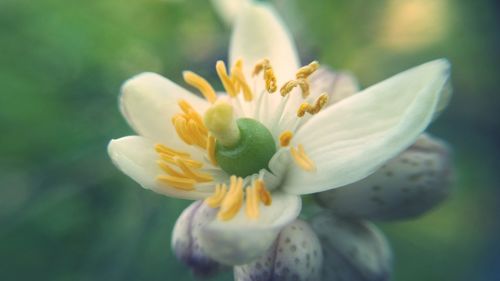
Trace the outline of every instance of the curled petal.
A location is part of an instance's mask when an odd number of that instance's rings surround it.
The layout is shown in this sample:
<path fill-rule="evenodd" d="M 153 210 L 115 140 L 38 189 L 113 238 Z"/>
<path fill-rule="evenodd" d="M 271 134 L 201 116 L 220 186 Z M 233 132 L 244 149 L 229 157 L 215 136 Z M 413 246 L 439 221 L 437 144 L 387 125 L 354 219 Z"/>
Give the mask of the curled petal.
<path fill-rule="evenodd" d="M 311 280 L 320 280 L 321 268 L 323 261 L 322 251 L 320 243 L 316 235 L 309 225 L 305 222 L 300 220 L 296 220 L 284 228 L 280 233 L 277 239 L 272 246 L 264 255 L 248 264 L 234 267 L 235 281 L 258 281 L 273 280 L 277 281 L 294 280 L 300 281 Z"/>
<path fill-rule="evenodd" d="M 260 205 L 260 216 L 256 219 L 249 219 L 245 212 L 245 206 L 243 206 L 235 217 L 229 220 L 225 221 L 207 218 L 210 222 L 200 230 L 200 245 L 205 253 L 215 260 L 223 264 L 230 265 L 235 265 L 244 264 L 249 262 L 265 253 L 272 245 L 281 229 L 295 219 L 298 215 L 301 209 L 301 204 L 300 197 L 293 195 L 289 195 L 278 193 L 272 193 L 272 204 L 269 206 Z M 202 208 L 209 208 L 205 204 Z"/>
<path fill-rule="evenodd" d="M 119 139 L 111 140 L 108 146 L 108 153 L 114 164 L 124 173 L 140 184 L 143 188 L 152 190 L 158 193 L 173 197 L 187 199 L 199 199 L 204 198 L 210 195 L 211 189 L 204 192 L 196 191 L 185 191 L 171 187 L 161 183 L 156 180 L 157 176 L 164 173 L 157 164 L 158 156 L 154 149 L 154 142 L 146 138 L 139 136 L 128 136 Z"/>
<path fill-rule="evenodd" d="M 329 213 L 325 212 L 313 217 L 310 222 L 311 226 L 320 240 L 322 245 L 324 258 L 322 274 L 322 280 L 376 281 L 384 281 L 389 280 L 392 270 L 392 254 L 389 246 L 383 234 L 372 224 L 366 222 L 353 220 L 343 219 L 336 217 Z"/>
<path fill-rule="evenodd" d="M 175 225 L 172 236 L 172 248 L 177 258 L 185 264 L 198 276 L 207 277 L 211 276 L 218 272 L 222 267 L 221 265 L 206 255 L 201 248 L 199 244 L 199 229 L 205 225 L 208 221 L 204 219 L 208 217 L 213 217 L 215 210 L 210 208 L 201 208 L 203 201 L 196 201 L 182 212 Z"/>
<path fill-rule="evenodd" d="M 400 219 L 417 216 L 422 214 L 439 204 L 448 196 L 452 185 L 452 164 L 449 147 L 443 142 L 423 133 L 415 144 L 388 162 L 373 174 L 360 181 L 340 188 L 319 193 L 315 196 L 322 206 L 326 207 L 343 216 L 356 217 L 368 219 L 385 220 Z"/>
<path fill-rule="evenodd" d="M 394 157 L 414 143 L 419 136 L 431 121 L 442 92 L 449 75 L 449 64 L 446 60 L 442 59 L 424 64 L 401 73 L 337 103 L 321 111 L 302 126 L 292 141 L 292 145 L 302 144 L 310 159 L 315 162 L 318 171 L 314 173 L 305 171 L 294 165 L 290 166 L 290 170 L 283 187 L 287 192 L 298 194 L 305 194 L 323 191 L 352 183 L 368 176 L 390 159 Z"/>

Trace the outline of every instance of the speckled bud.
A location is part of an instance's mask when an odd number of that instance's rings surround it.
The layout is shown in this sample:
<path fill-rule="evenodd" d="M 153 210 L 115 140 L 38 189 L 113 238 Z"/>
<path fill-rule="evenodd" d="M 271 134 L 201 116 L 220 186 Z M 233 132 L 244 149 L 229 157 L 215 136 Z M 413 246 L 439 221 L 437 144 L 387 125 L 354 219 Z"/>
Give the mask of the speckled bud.
<path fill-rule="evenodd" d="M 343 219 L 336 217 L 329 213 L 325 212 L 315 216 L 310 220 L 310 224 L 321 242 L 324 257 L 322 273 L 322 280 L 326 281 L 385 281 L 390 279 L 392 268 L 392 254 L 389 246 L 383 234 L 372 224 L 364 221 Z"/>
<path fill-rule="evenodd" d="M 189 267 L 195 275 L 202 277 L 209 277 L 213 275 L 221 269 L 221 265 L 204 254 L 199 245 L 199 229 L 208 222 L 215 216 L 216 210 L 211 208 L 203 208 L 203 201 L 196 201 L 183 211 L 175 224 L 172 236 L 172 248 L 177 258 Z"/>
<path fill-rule="evenodd" d="M 422 134 L 415 144 L 388 162 L 373 174 L 358 182 L 317 194 L 316 198 L 321 205 L 332 210 L 337 214 L 344 216 L 377 220 L 390 220 L 414 217 L 422 214 L 442 202 L 450 192 L 452 179 L 451 173 L 452 169 L 450 151 L 446 144 L 428 135 Z"/>
<path fill-rule="evenodd" d="M 234 267 L 235 281 L 290 281 L 294 280 L 299 281 L 318 281 L 320 277 L 321 267 L 323 259 L 321 247 L 317 237 L 309 225 L 305 222 L 300 220 L 296 220 L 283 229 L 280 233 L 276 241 L 266 254 L 253 262 L 245 265 Z"/>

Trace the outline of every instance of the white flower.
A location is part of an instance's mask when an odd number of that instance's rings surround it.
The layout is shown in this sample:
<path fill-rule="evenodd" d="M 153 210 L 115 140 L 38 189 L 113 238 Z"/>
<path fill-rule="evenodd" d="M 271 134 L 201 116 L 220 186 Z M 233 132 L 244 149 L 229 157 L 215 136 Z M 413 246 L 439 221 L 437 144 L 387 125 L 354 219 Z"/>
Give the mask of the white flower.
<path fill-rule="evenodd" d="M 300 195 L 321 192 L 349 184 L 365 178 L 415 142 L 433 118 L 449 75 L 449 63 L 443 59 L 432 61 L 408 70 L 334 104 L 328 104 L 328 93 L 316 92 L 308 77 L 319 67 L 316 61 L 301 68 L 292 39 L 281 21 L 269 5 L 253 3 L 245 6 L 234 20 L 234 29 L 229 52 L 231 70 L 229 75 L 223 62 L 218 62 L 217 70 L 227 94 L 217 95 L 205 80 L 192 72 L 184 72 L 186 82 L 201 91 L 206 99 L 201 99 L 167 79 L 152 73 L 143 73 L 124 83 L 120 104 L 123 115 L 139 135 L 112 140 L 108 147 L 108 152 L 116 166 L 145 188 L 169 196 L 187 199 L 206 199 L 206 204 L 219 209 L 217 215 L 209 220 L 200 231 L 199 245 L 205 254 L 218 262 L 229 265 L 245 264 L 264 254 L 272 245 L 281 229 L 297 218 L 301 208 Z"/>

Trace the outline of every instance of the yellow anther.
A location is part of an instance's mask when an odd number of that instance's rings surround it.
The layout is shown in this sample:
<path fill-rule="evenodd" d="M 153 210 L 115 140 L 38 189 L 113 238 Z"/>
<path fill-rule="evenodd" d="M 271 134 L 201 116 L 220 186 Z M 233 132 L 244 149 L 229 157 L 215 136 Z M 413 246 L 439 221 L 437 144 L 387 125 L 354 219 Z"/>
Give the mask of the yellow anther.
<path fill-rule="evenodd" d="M 182 111 L 186 114 L 191 114 L 189 113 L 194 112 L 194 110 L 190 104 L 185 100 L 184 99 L 180 99 L 179 101 L 178 99 L 178 104 Z"/>
<path fill-rule="evenodd" d="M 184 71 L 183 73 L 183 77 L 186 83 L 198 89 L 202 94 L 210 103 L 214 103 L 216 101 L 217 97 L 215 92 L 211 85 L 204 78 L 193 72 L 189 71 Z"/>
<path fill-rule="evenodd" d="M 217 163 L 215 156 L 215 148 L 216 140 L 214 136 L 210 134 L 209 135 L 207 143 L 207 151 L 208 157 L 210 161 L 214 166 L 218 164 Z"/>
<path fill-rule="evenodd" d="M 306 112 L 311 114 L 313 115 L 317 113 L 325 106 L 328 101 L 328 96 L 325 92 L 317 98 L 314 104 L 315 105 L 312 105 L 306 102 L 301 104 L 298 110 L 297 111 L 297 115 L 298 117 L 302 117 L 304 116 Z"/>
<path fill-rule="evenodd" d="M 263 202 L 264 205 L 268 206 L 272 204 L 272 198 L 270 193 L 267 189 L 263 180 L 261 179 L 259 179 L 254 182 L 254 187 L 256 190 L 259 198 L 261 202 Z"/>
<path fill-rule="evenodd" d="M 306 171 L 311 172 L 315 171 L 316 167 L 314 163 L 308 156 L 305 152 L 304 148 L 303 148 L 302 144 L 298 144 L 298 149 L 291 147 L 290 151 L 293 158 L 296 164 L 300 167 Z"/>
<path fill-rule="evenodd" d="M 206 145 L 208 135 L 208 131 L 203 122 L 201 117 L 192 107 L 187 101 L 181 99 L 177 102 L 183 113 L 177 114 L 172 117 L 172 123 L 179 137 L 186 143 L 190 145 L 195 145 L 203 149 L 206 149 Z"/>
<path fill-rule="evenodd" d="M 188 153 L 172 149 L 162 144 L 156 144 L 155 146 L 155 150 L 159 153 L 163 153 L 174 156 L 186 157 L 190 157 L 190 154 Z"/>
<path fill-rule="evenodd" d="M 197 182 L 209 182 L 213 180 L 213 177 L 209 174 L 196 172 L 190 169 L 186 164 L 182 158 L 176 158 L 175 161 L 177 165 L 183 172 L 185 177 L 190 178 L 196 181 Z"/>
<path fill-rule="evenodd" d="M 245 78 L 243 71 L 243 61 L 240 59 L 235 62 L 235 63 L 232 69 L 231 70 L 231 76 L 233 80 L 233 85 L 237 86 L 235 88 L 238 93 L 240 88 L 241 88 L 245 100 L 250 102 L 253 98 L 253 94 Z"/>
<path fill-rule="evenodd" d="M 314 61 L 312 62 L 306 66 L 301 67 L 296 73 L 296 78 L 299 79 L 303 79 L 307 78 L 320 67 L 318 61 Z"/>
<path fill-rule="evenodd" d="M 216 64 L 216 71 L 222 83 L 224 88 L 229 96 L 234 97 L 237 95 L 237 92 L 230 77 L 228 76 L 226 67 L 224 63 L 224 62 L 219 60 Z"/>
<path fill-rule="evenodd" d="M 206 198 L 204 202 L 208 205 L 213 208 L 216 208 L 220 206 L 227 192 L 227 188 L 226 184 L 217 184 L 215 188 L 215 191 L 213 195 L 207 198 Z"/>
<path fill-rule="evenodd" d="M 310 87 L 307 78 L 319 68 L 319 63 L 316 61 L 312 61 L 309 65 L 301 67 L 296 73 L 296 79 L 287 82 L 281 87 L 280 91 L 282 96 L 286 96 L 292 89 L 298 86 L 301 88 L 303 98 L 307 98 L 310 93 Z"/>
<path fill-rule="evenodd" d="M 227 221 L 235 216 L 241 208 L 243 201 L 243 179 L 239 177 L 237 180 L 235 176 L 231 176 L 230 180 L 231 182 L 229 190 L 223 200 L 219 211 L 217 216 L 219 220 Z"/>
<path fill-rule="evenodd" d="M 229 147 L 235 145 L 240 139 L 240 132 L 234 117 L 233 107 L 229 104 L 223 101 L 219 101 L 216 103 L 205 112 L 204 121 L 206 126 L 210 132 L 219 142 L 225 146 Z"/>
<path fill-rule="evenodd" d="M 275 75 L 273 70 L 268 59 L 263 59 L 263 60 L 256 64 L 253 71 L 252 76 L 256 76 L 257 75 L 262 71 L 264 72 L 264 78 L 266 86 L 266 90 L 270 93 L 274 93 L 277 89 L 277 83 Z"/>
<path fill-rule="evenodd" d="M 194 185 L 196 181 L 192 179 L 178 177 L 167 175 L 161 175 L 157 177 L 158 181 L 172 187 L 182 190 L 186 191 L 190 191 L 194 190 Z"/>
<path fill-rule="evenodd" d="M 282 132 L 279 138 L 280 142 L 280 146 L 283 147 L 284 147 L 288 146 L 293 136 L 293 133 L 291 131 L 287 130 L 283 132 Z"/>
<path fill-rule="evenodd" d="M 188 158 L 186 158 L 178 156 L 173 156 L 168 154 L 160 153 L 159 154 L 160 158 L 166 162 L 169 163 L 176 165 L 177 158 L 180 158 L 188 167 L 197 169 L 202 168 L 203 164 L 204 163 Z"/>
<path fill-rule="evenodd" d="M 176 171 L 169 166 L 168 164 L 163 161 L 158 160 L 157 163 L 163 171 L 164 171 L 168 174 L 172 176 L 182 178 L 186 178 L 181 173 Z"/>
<path fill-rule="evenodd" d="M 259 196 L 257 188 L 254 186 L 252 187 L 247 187 L 246 190 L 246 209 L 245 209 L 247 217 L 251 219 L 256 219 L 258 218 L 260 214 L 259 207 Z"/>
<path fill-rule="evenodd" d="M 307 80 L 302 78 L 295 80 L 291 80 L 287 82 L 281 87 L 280 92 L 283 97 L 290 93 L 295 87 L 299 86 L 301 89 L 302 93 L 302 97 L 305 98 L 309 95 L 310 91 L 309 90 L 309 85 Z"/>
<path fill-rule="evenodd" d="M 178 135 L 183 141 L 189 145 L 193 144 L 193 143 L 190 138 L 188 132 L 186 132 L 186 126 L 187 122 L 185 118 L 182 116 L 177 115 L 173 117 L 172 122 L 176 131 Z"/>
<path fill-rule="evenodd" d="M 190 137 L 192 142 L 198 146 L 204 149 L 206 148 L 207 144 L 207 135 L 202 133 L 199 127 L 195 121 L 191 119 L 187 123 L 187 129 L 189 133 L 189 137 Z"/>

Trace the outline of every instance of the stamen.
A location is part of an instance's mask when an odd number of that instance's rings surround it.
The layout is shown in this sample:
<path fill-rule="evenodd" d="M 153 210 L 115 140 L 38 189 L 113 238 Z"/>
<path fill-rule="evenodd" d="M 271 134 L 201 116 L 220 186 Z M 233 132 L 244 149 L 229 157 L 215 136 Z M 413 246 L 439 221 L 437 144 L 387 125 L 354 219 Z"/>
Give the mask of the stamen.
<path fill-rule="evenodd" d="M 291 80 L 287 82 L 281 87 L 280 92 L 283 97 L 290 93 L 294 88 L 298 86 L 300 87 L 302 91 L 302 95 L 305 99 L 309 94 L 309 85 L 306 79 L 298 79 L 296 80 Z"/>
<path fill-rule="evenodd" d="M 164 162 L 159 160 L 157 163 L 163 171 L 164 171 L 168 174 L 172 176 L 181 178 L 185 178 L 184 175 L 183 175 L 180 173 L 171 168 L 168 164 Z"/>
<path fill-rule="evenodd" d="M 320 67 L 318 61 L 314 61 L 309 64 L 309 65 L 301 67 L 297 72 L 296 74 L 296 78 L 299 79 L 303 79 L 307 78 Z"/>
<path fill-rule="evenodd" d="M 298 144 L 298 150 L 292 146 L 290 150 L 292 157 L 293 157 L 296 164 L 300 167 L 306 171 L 311 172 L 315 171 L 316 167 L 314 163 L 308 156 L 305 152 L 304 148 L 303 148 L 302 144 Z"/>
<path fill-rule="evenodd" d="M 221 206 L 217 216 L 220 220 L 226 221 L 234 217 L 240 209 L 243 203 L 243 179 L 235 176 L 231 176 L 230 181 L 231 182 L 229 190 L 221 204 Z"/>
<path fill-rule="evenodd" d="M 272 198 L 270 193 L 266 187 L 264 181 L 261 179 L 259 179 L 254 182 L 254 187 L 256 190 L 259 196 L 258 196 L 261 202 L 263 202 L 264 205 L 268 206 L 272 204 Z"/>
<path fill-rule="evenodd" d="M 315 105 L 312 105 L 306 102 L 302 103 L 299 108 L 297 112 L 297 116 L 299 117 L 303 117 L 304 116 L 306 112 L 311 114 L 313 115 L 317 113 L 325 106 L 328 101 L 328 96 L 325 92 L 317 98 L 314 104 Z"/>
<path fill-rule="evenodd" d="M 279 138 L 280 142 L 280 146 L 283 147 L 284 147 L 288 146 L 293 136 L 293 133 L 291 131 L 287 130 L 282 133 Z"/>
<path fill-rule="evenodd" d="M 195 145 L 205 150 L 207 145 L 208 130 L 203 123 L 201 116 L 197 113 L 187 101 L 181 99 L 177 102 L 179 106 L 183 112 L 183 114 L 177 114 L 172 118 L 172 122 L 178 135 L 183 141 L 189 145 Z"/>
<path fill-rule="evenodd" d="M 300 86 L 302 93 L 302 97 L 307 98 L 310 93 L 309 87 L 310 89 L 309 83 L 307 79 L 311 74 L 319 68 L 319 63 L 316 61 L 312 61 L 309 65 L 301 67 L 296 73 L 296 79 L 289 81 L 284 84 L 280 90 L 282 96 L 286 96 L 294 87 Z"/>
<path fill-rule="evenodd" d="M 215 92 L 211 85 L 204 78 L 193 72 L 189 71 L 184 71 L 183 73 L 183 77 L 186 83 L 198 89 L 202 94 L 210 103 L 214 103 L 216 101 L 217 97 Z"/>
<path fill-rule="evenodd" d="M 172 122 L 176 131 L 178 135 L 186 144 L 191 145 L 193 144 L 189 135 L 186 131 L 186 124 L 187 122 L 184 116 L 177 115 L 173 117 Z"/>
<path fill-rule="evenodd" d="M 191 179 L 178 177 L 167 175 L 161 175 L 157 177 L 157 180 L 170 186 L 172 186 L 178 189 L 186 191 L 190 191 L 194 190 L 194 184 L 196 183 L 195 180 Z"/>
<path fill-rule="evenodd" d="M 188 167 L 182 158 L 176 158 L 175 160 L 178 167 L 183 171 L 185 176 L 189 178 L 193 179 L 197 182 L 209 182 L 213 180 L 213 178 L 210 174 L 206 173 L 199 173 L 192 170 Z"/>
<path fill-rule="evenodd" d="M 257 188 L 255 186 L 251 187 L 247 187 L 246 190 L 246 214 L 248 218 L 252 219 L 256 219 L 258 218 L 260 213 L 259 210 L 259 196 Z"/>
<path fill-rule="evenodd" d="M 224 62 L 219 60 L 216 64 L 216 71 L 227 93 L 230 97 L 236 97 L 237 93 L 237 92 L 230 77 L 228 76 L 226 68 Z"/>
<path fill-rule="evenodd" d="M 233 79 L 233 83 L 236 87 L 236 91 L 239 92 L 239 87 L 242 90 L 244 98 L 247 101 L 251 101 L 253 98 L 253 94 L 244 76 L 243 69 L 243 61 L 240 59 L 235 62 L 235 64 L 231 70 L 231 75 Z"/>
<path fill-rule="evenodd" d="M 215 166 L 217 165 L 217 162 L 215 156 L 215 148 L 216 140 L 214 136 L 210 134 L 209 135 L 207 143 L 207 151 L 208 157 L 211 163 Z"/>
<path fill-rule="evenodd" d="M 190 154 L 188 153 L 172 149 L 162 144 L 156 144 L 155 146 L 155 150 L 159 153 L 163 153 L 168 154 L 174 156 L 186 157 L 190 157 Z"/>
<path fill-rule="evenodd" d="M 264 71 L 264 78 L 266 85 L 266 90 L 270 93 L 274 93 L 277 89 L 277 83 L 275 75 L 273 70 L 268 59 L 263 59 L 263 60 L 256 64 L 253 71 L 252 76 L 256 76 L 257 75 L 262 71 Z"/>
<path fill-rule="evenodd" d="M 213 195 L 205 199 L 205 203 L 211 207 L 214 208 L 216 208 L 220 206 L 227 192 L 227 188 L 226 184 L 217 184 Z"/>
<path fill-rule="evenodd" d="M 166 162 L 176 165 L 177 158 L 181 158 L 182 160 L 188 167 L 198 169 L 202 167 L 203 165 L 204 164 L 200 162 L 189 158 L 187 158 L 176 156 L 172 156 L 167 154 L 161 153 L 159 153 L 160 158 Z"/>

